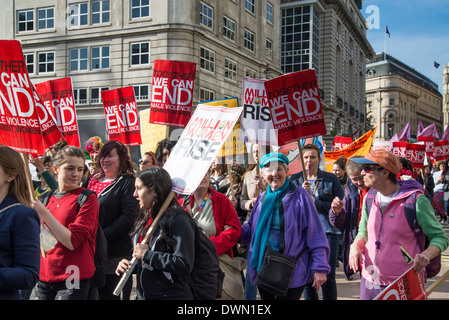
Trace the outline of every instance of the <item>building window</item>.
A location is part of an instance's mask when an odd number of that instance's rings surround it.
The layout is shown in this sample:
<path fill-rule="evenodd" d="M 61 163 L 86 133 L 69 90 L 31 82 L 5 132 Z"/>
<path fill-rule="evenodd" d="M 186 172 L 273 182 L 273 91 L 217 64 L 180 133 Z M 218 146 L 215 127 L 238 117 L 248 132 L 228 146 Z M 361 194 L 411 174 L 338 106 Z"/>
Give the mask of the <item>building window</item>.
<path fill-rule="evenodd" d="M 236 23 L 231 19 L 225 16 L 223 18 L 223 26 L 222 33 L 223 31 L 223 36 L 233 41 L 235 41 L 235 37 Z"/>
<path fill-rule="evenodd" d="M 139 43 L 131 43 L 131 51 L 130 56 L 131 62 L 131 66 L 141 65 L 145 65 L 149 64 L 150 61 L 150 57 L 149 42 L 143 42 Z"/>
<path fill-rule="evenodd" d="M 266 40 L 266 57 L 270 59 L 274 58 L 273 57 L 273 42 L 271 40 L 267 39 Z"/>
<path fill-rule="evenodd" d="M 109 88 L 107 87 L 97 88 L 99 87 L 95 87 L 90 89 L 90 103 L 93 104 L 98 104 L 102 102 L 101 97 L 101 92 L 104 91 L 109 90 Z"/>
<path fill-rule="evenodd" d="M 215 72 L 215 52 L 212 51 L 205 48 L 201 47 L 200 54 L 200 65 L 201 69 L 209 71 L 213 73 Z"/>
<path fill-rule="evenodd" d="M 18 31 L 21 32 L 30 31 L 34 30 L 34 11 L 32 10 L 25 10 L 23 11 L 19 11 L 18 14 Z"/>
<path fill-rule="evenodd" d="M 245 77 L 250 78 L 257 78 L 257 71 L 253 69 L 249 68 L 245 68 Z"/>
<path fill-rule="evenodd" d="M 102 46 L 100 47 L 92 47 L 91 52 L 91 67 L 93 70 L 104 69 L 108 69 L 109 67 L 109 60 L 110 50 L 109 46 Z"/>
<path fill-rule="evenodd" d="M 76 48 L 70 50 L 70 71 L 79 71 L 88 70 L 88 49 L 86 48 Z"/>
<path fill-rule="evenodd" d="M 393 124 L 387 124 L 387 136 L 388 138 L 392 138 L 395 132 L 395 125 Z"/>
<path fill-rule="evenodd" d="M 77 27 L 84 26 L 88 25 L 88 3 L 86 2 L 82 2 L 84 3 L 79 3 L 71 4 L 69 8 L 70 10 L 70 27 Z"/>
<path fill-rule="evenodd" d="M 34 74 L 34 53 L 24 53 L 24 60 L 26 64 L 28 74 Z"/>
<path fill-rule="evenodd" d="M 214 101 L 215 99 L 215 92 L 206 89 L 200 88 L 200 102 Z"/>
<path fill-rule="evenodd" d="M 102 0 L 98 1 L 93 1 L 91 4 L 91 24 L 109 23 L 110 21 L 110 1 L 108 0 Z"/>
<path fill-rule="evenodd" d="M 148 0 L 131 0 L 131 19 L 149 17 L 150 13 L 150 1 Z"/>
<path fill-rule="evenodd" d="M 54 52 L 39 52 L 38 55 L 38 71 L 39 73 L 43 73 L 54 72 L 55 68 L 54 67 L 55 61 Z"/>
<path fill-rule="evenodd" d="M 268 22 L 272 24 L 273 22 L 273 5 L 271 3 L 267 2 L 266 7 L 267 10 L 266 15 L 267 22 Z"/>
<path fill-rule="evenodd" d="M 284 73 L 289 73 L 308 69 L 315 68 L 318 76 L 319 72 L 319 23 L 318 14 L 312 6 L 302 6 L 298 7 L 288 8 L 282 10 L 281 27 L 281 66 Z"/>
<path fill-rule="evenodd" d="M 250 13 L 255 14 L 255 1 L 253 0 L 245 0 L 245 9 L 250 12 Z"/>
<path fill-rule="evenodd" d="M 212 29 L 213 27 L 213 8 L 206 4 L 202 2 L 200 2 L 200 24 Z"/>
<path fill-rule="evenodd" d="M 133 85 L 133 86 L 135 97 L 137 101 L 142 100 L 148 100 L 149 98 L 149 86 L 148 84 L 145 84 L 141 85 Z"/>
<path fill-rule="evenodd" d="M 55 8 L 51 7 L 50 8 L 46 8 L 38 9 L 38 30 L 54 29 L 54 9 Z"/>
<path fill-rule="evenodd" d="M 85 88 L 81 89 L 73 89 L 73 94 L 75 102 L 76 105 L 80 104 L 87 104 L 87 89 Z"/>
<path fill-rule="evenodd" d="M 254 52 L 255 46 L 255 34 L 252 32 L 245 28 L 244 31 L 244 47 Z"/>
<path fill-rule="evenodd" d="M 234 61 L 228 58 L 225 58 L 225 62 L 224 65 L 225 72 L 224 74 L 225 78 L 233 81 L 237 81 L 237 63 Z"/>

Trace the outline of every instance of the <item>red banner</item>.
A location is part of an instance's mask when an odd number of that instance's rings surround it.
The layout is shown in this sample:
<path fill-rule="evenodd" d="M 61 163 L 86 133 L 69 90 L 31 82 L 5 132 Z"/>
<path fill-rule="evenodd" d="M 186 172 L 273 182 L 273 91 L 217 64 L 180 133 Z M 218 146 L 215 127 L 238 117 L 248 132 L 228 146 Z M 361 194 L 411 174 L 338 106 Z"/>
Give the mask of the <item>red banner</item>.
<path fill-rule="evenodd" d="M 43 106 L 35 103 L 35 97 L 33 93 L 33 87 L 28 74 L 20 42 L 16 40 L 0 40 L 0 139 L 1 143 L 10 147 L 19 152 L 38 154 L 40 155 L 44 153 L 44 147 L 41 132 L 41 123 L 39 115 L 44 119 L 47 111 L 38 109 L 44 109 Z M 57 134 L 59 132 L 56 127 Z"/>
<path fill-rule="evenodd" d="M 434 144 L 434 156 L 436 161 L 443 161 L 449 158 L 449 140 L 442 140 L 438 141 L 435 141 Z"/>
<path fill-rule="evenodd" d="M 47 81 L 36 85 L 36 90 L 45 107 L 51 114 L 55 120 L 57 126 L 69 145 L 80 148 L 80 143 L 77 119 L 72 88 L 71 78 L 66 78 Z"/>
<path fill-rule="evenodd" d="M 434 137 L 432 136 L 418 136 L 417 139 L 418 142 L 424 142 L 424 143 L 426 147 L 426 155 L 430 157 L 433 157 L 434 153 Z"/>
<path fill-rule="evenodd" d="M 345 148 L 352 143 L 352 139 L 353 138 L 349 137 L 336 136 L 334 140 L 332 142 L 332 151 L 335 151 L 340 150 Z"/>
<path fill-rule="evenodd" d="M 186 126 L 191 117 L 196 64 L 189 62 L 162 60 L 155 60 L 152 81 L 152 92 L 150 108 L 150 123 L 155 124 L 182 127 Z"/>
<path fill-rule="evenodd" d="M 403 157 L 405 158 L 407 146 L 407 142 L 399 141 L 397 142 L 393 142 L 392 145 L 392 153 L 394 154 L 398 157 Z"/>
<path fill-rule="evenodd" d="M 411 161 L 413 167 L 420 169 L 424 169 L 424 163 L 426 155 L 426 146 L 423 144 L 419 144 L 407 143 L 406 149 L 405 158 Z"/>
<path fill-rule="evenodd" d="M 279 147 L 292 142 L 307 138 L 326 134 L 326 130 L 315 71 L 311 69 L 281 76 L 265 82 L 265 87 L 274 128 L 277 129 L 278 141 Z"/>
<path fill-rule="evenodd" d="M 427 295 L 421 275 L 416 273 L 413 266 L 408 270 L 400 277 L 391 284 L 373 300 L 426 300 Z"/>
<path fill-rule="evenodd" d="M 105 91 L 101 92 L 102 99 L 105 113 L 106 122 L 106 126 L 110 140 L 117 140 L 128 146 L 141 145 L 142 143 L 139 122 L 135 97 L 133 87 L 128 87 Z"/>

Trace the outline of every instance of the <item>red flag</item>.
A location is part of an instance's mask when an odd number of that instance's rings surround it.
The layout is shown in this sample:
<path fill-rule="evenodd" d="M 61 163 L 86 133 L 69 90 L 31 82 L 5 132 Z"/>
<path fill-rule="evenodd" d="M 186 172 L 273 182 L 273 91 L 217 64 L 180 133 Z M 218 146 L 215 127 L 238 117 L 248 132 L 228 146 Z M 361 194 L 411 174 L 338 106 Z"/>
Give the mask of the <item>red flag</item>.
<path fill-rule="evenodd" d="M 56 122 L 57 126 L 69 145 L 80 148 L 80 143 L 75 105 L 72 90 L 72 85 L 71 78 L 66 78 L 47 81 L 36 85 L 36 90 L 45 107 L 52 115 Z"/>
<path fill-rule="evenodd" d="M 142 144 L 139 121 L 133 87 L 128 87 L 111 90 L 103 91 L 101 93 L 105 113 L 106 125 L 108 131 L 109 139 L 119 141 L 128 146 L 140 145 Z"/>
<path fill-rule="evenodd" d="M 292 142 L 307 138 L 326 134 L 326 129 L 319 91 L 316 78 L 315 70 L 312 69 L 288 74 L 264 82 L 274 128 L 277 132 L 278 136 L 278 145 L 282 146 Z"/>
<path fill-rule="evenodd" d="M 412 265 L 405 273 L 392 283 L 383 291 L 376 297 L 372 300 L 426 300 L 427 295 L 422 278 L 420 274 L 416 273 Z"/>
<path fill-rule="evenodd" d="M 178 61 L 162 60 L 155 60 L 152 81 L 152 94 L 150 107 L 151 109 L 149 123 L 156 124 L 181 127 L 186 126 L 191 116 L 192 110 L 193 95 L 196 65 L 195 63 Z"/>

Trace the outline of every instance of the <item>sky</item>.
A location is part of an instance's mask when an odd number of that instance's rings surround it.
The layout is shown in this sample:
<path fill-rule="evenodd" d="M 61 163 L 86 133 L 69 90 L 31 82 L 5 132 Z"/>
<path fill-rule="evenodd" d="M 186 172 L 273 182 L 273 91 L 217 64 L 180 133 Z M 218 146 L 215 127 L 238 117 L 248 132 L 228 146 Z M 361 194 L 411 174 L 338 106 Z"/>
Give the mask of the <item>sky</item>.
<path fill-rule="evenodd" d="M 372 18 L 367 35 L 368 40 L 376 53 L 385 51 L 385 29 L 386 25 L 391 36 L 386 38 L 386 52 L 414 69 L 436 83 L 441 94 L 443 89 L 443 70 L 444 64 L 449 63 L 449 0 L 364 0 L 361 12 L 366 20 Z M 434 61 L 440 64 L 438 69 L 434 68 Z"/>

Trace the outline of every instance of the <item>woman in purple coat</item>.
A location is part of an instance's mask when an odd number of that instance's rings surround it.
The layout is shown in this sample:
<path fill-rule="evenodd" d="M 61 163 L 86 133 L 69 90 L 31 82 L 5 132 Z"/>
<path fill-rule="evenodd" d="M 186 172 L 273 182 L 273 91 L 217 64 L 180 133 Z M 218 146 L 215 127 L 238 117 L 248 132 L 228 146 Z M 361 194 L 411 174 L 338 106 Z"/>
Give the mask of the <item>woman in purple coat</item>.
<path fill-rule="evenodd" d="M 284 155 L 279 153 L 270 153 L 262 157 L 259 165 L 263 177 L 268 183 L 267 191 L 259 196 L 254 206 L 248 223 L 242 226 L 242 233 L 239 243 L 244 244 L 249 244 L 248 258 L 248 273 L 252 285 L 256 285 L 258 276 L 267 247 L 279 251 L 281 243 L 285 243 L 284 255 L 294 258 L 300 257 L 294 269 L 293 275 L 286 296 L 279 297 L 259 287 L 259 293 L 262 300 L 283 299 L 297 300 L 301 297 L 305 284 L 313 281 L 313 285 L 317 291 L 326 280 L 326 276 L 331 269 L 328 263 L 329 249 L 328 242 L 311 196 L 302 188 L 294 185 L 287 179 L 289 159 Z M 284 210 L 278 210 L 282 206 Z"/>

